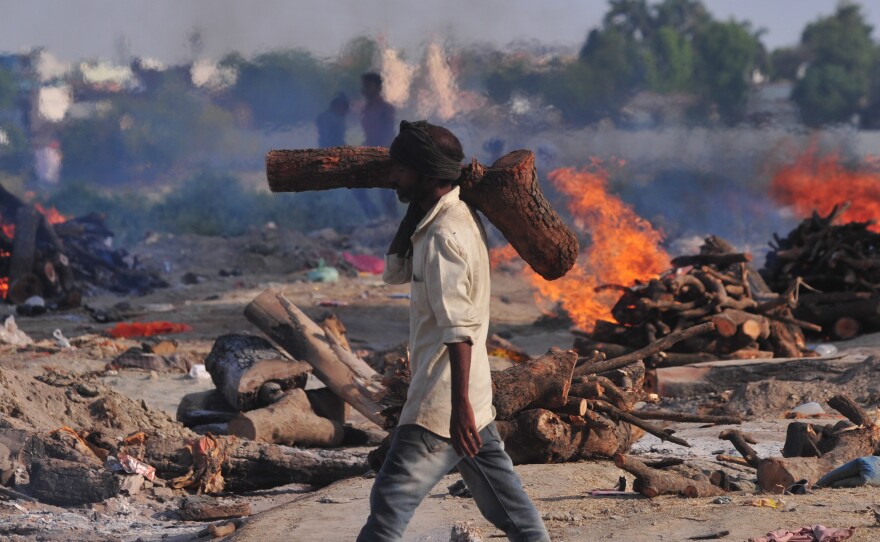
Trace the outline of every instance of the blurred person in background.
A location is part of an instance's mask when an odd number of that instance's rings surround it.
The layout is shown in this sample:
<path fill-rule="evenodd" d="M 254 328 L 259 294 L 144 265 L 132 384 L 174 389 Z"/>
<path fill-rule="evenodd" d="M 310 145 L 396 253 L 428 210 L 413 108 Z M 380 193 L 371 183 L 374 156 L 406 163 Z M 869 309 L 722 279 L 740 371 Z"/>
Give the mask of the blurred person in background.
<path fill-rule="evenodd" d="M 361 113 L 361 123 L 365 136 L 364 145 L 371 146 L 389 147 L 396 135 L 395 116 L 395 108 L 382 97 L 382 78 L 378 73 L 370 72 L 362 75 L 361 80 L 361 92 L 365 99 L 365 104 Z M 369 198 L 369 193 L 367 189 L 355 189 L 353 191 L 366 216 L 371 219 L 379 218 L 380 213 Z M 384 213 L 387 217 L 394 219 L 398 217 L 398 206 L 395 195 L 391 190 L 381 190 L 380 195 Z"/>
<path fill-rule="evenodd" d="M 318 132 L 318 145 L 322 148 L 340 146 L 345 145 L 346 120 L 349 110 L 349 100 L 345 93 L 339 91 L 331 101 L 327 110 L 321 113 L 315 121 Z"/>

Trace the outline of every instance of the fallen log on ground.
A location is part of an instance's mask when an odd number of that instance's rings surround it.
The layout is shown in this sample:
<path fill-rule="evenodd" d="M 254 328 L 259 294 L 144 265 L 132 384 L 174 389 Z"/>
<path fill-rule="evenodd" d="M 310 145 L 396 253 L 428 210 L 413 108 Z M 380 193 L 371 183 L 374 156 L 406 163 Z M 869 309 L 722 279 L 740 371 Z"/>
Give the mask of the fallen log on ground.
<path fill-rule="evenodd" d="M 72 461 L 48 458 L 39 458 L 32 463 L 30 471 L 30 490 L 34 497 L 39 501 L 62 506 L 69 506 L 100 502 L 118 494 L 120 490 L 120 483 L 116 475 L 106 468 Z"/>
<path fill-rule="evenodd" d="M 375 381 L 376 372 L 352 353 L 345 350 L 332 341 L 317 324 L 310 319 L 278 290 L 271 288 L 264 291 L 245 308 L 245 315 L 249 321 L 260 329 L 295 358 L 308 362 L 312 367 L 316 376 L 330 389 L 366 417 L 381 427 L 384 421 L 380 413 L 381 408 L 374 400 L 375 394 L 380 390 Z"/>
<path fill-rule="evenodd" d="M 307 363 L 291 359 L 279 351 L 264 338 L 252 335 L 228 334 L 219 337 L 215 342 L 211 351 L 205 358 L 205 365 L 216 387 L 224 397 L 229 405 L 240 411 L 246 411 L 265 406 L 260 400 L 259 393 L 262 386 L 267 382 L 276 382 L 282 390 L 303 387 L 311 370 L 311 366 Z"/>
<path fill-rule="evenodd" d="M 343 426 L 328 419 L 318 416 L 313 410 L 305 392 L 300 389 L 291 389 L 280 400 L 268 406 L 258 409 L 240 413 L 229 421 L 228 428 L 229 434 L 261 442 L 304 447 L 337 447 L 342 443 L 344 435 Z"/>
<path fill-rule="evenodd" d="M 757 468 L 758 482 L 761 488 L 767 491 L 780 493 L 796 482 L 803 479 L 814 482 L 831 470 L 859 457 L 874 455 L 880 442 L 880 425 L 849 397 L 844 395 L 837 395 L 828 400 L 828 405 L 847 417 L 854 426 L 844 427 L 840 424 L 831 436 L 819 440 L 816 446 L 822 457 L 813 457 L 767 458 L 760 461 Z"/>
<path fill-rule="evenodd" d="M 692 498 L 699 497 L 708 497 L 722 495 L 726 493 L 723 489 L 705 481 L 689 479 L 677 473 L 662 471 L 650 468 L 636 458 L 622 454 L 614 455 L 614 461 L 617 467 L 635 476 L 635 481 L 633 485 L 633 489 L 651 498 L 661 495 L 674 494 Z"/>
<path fill-rule="evenodd" d="M 477 208 L 498 228 L 524 260 L 539 274 L 547 280 L 553 280 L 564 275 L 575 263 L 579 247 L 576 236 L 562 221 L 544 197 L 538 184 L 534 154 L 526 150 L 519 150 L 502 157 L 488 168 L 474 161 L 463 169 L 459 182 L 462 200 Z M 273 150 L 266 154 L 266 168 L 268 183 L 273 192 L 295 192 L 341 188 L 394 187 L 390 177 L 391 162 L 387 149 L 376 147 L 336 147 L 323 149 L 289 150 Z"/>
<path fill-rule="evenodd" d="M 241 440 L 234 437 L 215 437 L 223 448 L 226 458 L 222 465 L 222 475 L 225 480 L 225 487 L 230 491 L 239 492 L 270 488 L 291 483 L 305 483 L 317 486 L 325 486 L 335 481 L 360 475 L 367 471 L 366 454 L 335 450 L 307 450 L 272 444 Z M 165 480 L 185 476 L 193 467 L 193 456 L 179 439 L 153 438 L 147 440 L 143 460 L 156 468 L 157 475 Z"/>

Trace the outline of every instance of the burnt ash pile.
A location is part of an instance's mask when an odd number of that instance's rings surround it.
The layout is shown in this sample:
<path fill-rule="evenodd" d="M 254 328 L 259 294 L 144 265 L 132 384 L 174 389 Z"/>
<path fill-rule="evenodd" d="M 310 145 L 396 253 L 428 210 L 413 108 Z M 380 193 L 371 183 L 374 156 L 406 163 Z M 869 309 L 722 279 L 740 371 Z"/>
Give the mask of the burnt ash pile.
<path fill-rule="evenodd" d="M 0 294 L 6 301 L 20 306 L 33 299 L 40 298 L 44 300 L 43 307 L 70 308 L 80 305 L 82 296 L 108 290 L 117 293 L 141 295 L 153 289 L 168 286 L 156 273 L 140 268 L 136 259 L 131 259 L 125 250 L 112 248 L 113 232 L 108 229 L 101 215 L 93 213 L 80 218 L 66 219 L 53 209 L 45 210 L 39 204 L 29 205 L 0 186 L 0 220 L 2 227 L 0 238 Z M 27 304 L 32 307 L 41 305 Z"/>
<path fill-rule="evenodd" d="M 697 255 L 681 256 L 673 260 L 674 268 L 658 278 L 632 287 L 609 285 L 601 287 L 621 289 L 622 294 L 611 312 L 617 322 L 599 320 L 591 333 L 576 332 L 575 349 L 584 357 L 597 350 L 609 358 L 631 354 L 634 350 L 646 348 L 691 327 L 712 322 L 712 330 L 663 347 L 645 359 L 649 366 L 673 366 L 722 359 L 751 359 L 781 357 L 799 357 L 810 354 L 806 348 L 802 328 L 816 327 L 797 320 L 791 311 L 796 302 L 790 292 L 782 295 L 773 293 L 750 264 L 751 258 L 749 254 L 735 252 L 729 244 L 716 236 L 708 237 Z"/>
<path fill-rule="evenodd" d="M 823 217 L 814 212 L 812 216 L 801 223 L 784 238 L 775 235 L 762 275 L 772 289 L 780 292 L 790 288 L 799 279 L 817 291 L 806 291 L 799 296 L 795 316 L 818 325 L 823 336 L 843 340 L 852 338 L 861 333 L 880 329 L 880 234 L 870 230 L 875 224 L 855 222 L 839 225 L 833 225 L 846 209 L 846 205 L 837 207 L 827 216 Z"/>

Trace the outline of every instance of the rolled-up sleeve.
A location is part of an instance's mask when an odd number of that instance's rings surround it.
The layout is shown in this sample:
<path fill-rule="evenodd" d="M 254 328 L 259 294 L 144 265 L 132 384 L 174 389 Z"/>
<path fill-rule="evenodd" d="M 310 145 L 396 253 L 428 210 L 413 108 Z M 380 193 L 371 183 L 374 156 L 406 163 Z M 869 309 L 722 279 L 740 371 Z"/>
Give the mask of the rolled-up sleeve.
<path fill-rule="evenodd" d="M 400 257 L 395 254 L 386 254 L 383 274 L 383 281 L 388 284 L 404 284 L 411 281 L 412 273 L 412 261 L 411 257 L 404 258 Z"/>
<path fill-rule="evenodd" d="M 445 235 L 436 235 L 430 240 L 427 253 L 425 273 L 425 281 L 428 291 L 428 299 L 438 325 L 443 331 L 443 343 L 448 344 L 462 342 L 474 343 L 480 323 L 474 303 L 470 296 L 471 276 L 468 263 L 460 246 L 453 237 Z"/>

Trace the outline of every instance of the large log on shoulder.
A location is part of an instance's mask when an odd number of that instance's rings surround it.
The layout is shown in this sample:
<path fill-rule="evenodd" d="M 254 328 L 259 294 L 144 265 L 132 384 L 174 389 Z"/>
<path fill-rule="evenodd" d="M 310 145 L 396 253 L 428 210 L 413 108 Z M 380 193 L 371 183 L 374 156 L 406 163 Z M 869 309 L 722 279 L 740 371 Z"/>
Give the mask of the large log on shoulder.
<path fill-rule="evenodd" d="M 462 199 L 479 210 L 497 227 L 523 259 L 539 274 L 547 280 L 554 280 L 564 275 L 575 263 L 579 248 L 576 236 L 564 223 L 543 195 L 538 183 L 533 152 L 526 150 L 519 150 L 502 157 L 488 168 L 475 161 L 464 167 L 459 181 Z M 269 186 L 273 192 L 295 192 L 341 188 L 393 188 L 390 178 L 391 162 L 387 149 L 379 147 L 351 147 L 345 146 L 321 149 L 289 150 L 273 150 L 266 154 L 266 169 Z"/>
<path fill-rule="evenodd" d="M 381 427 L 385 421 L 380 414 L 381 408 L 373 397 L 379 389 L 375 371 L 351 352 L 344 349 L 328 335 L 277 289 L 269 288 L 252 301 L 245 309 L 245 315 L 249 321 L 260 329 L 295 358 L 308 362 L 312 366 L 314 373 L 326 386 L 366 417 Z"/>
<path fill-rule="evenodd" d="M 259 396 L 260 388 L 268 382 L 276 382 L 282 390 L 303 387 L 311 370 L 309 363 L 289 359 L 264 338 L 252 335 L 236 334 L 228 334 L 219 337 L 215 342 L 211 351 L 205 359 L 206 368 L 210 374 L 215 385 L 229 404 L 240 411 L 247 411 L 264 406 Z"/>

